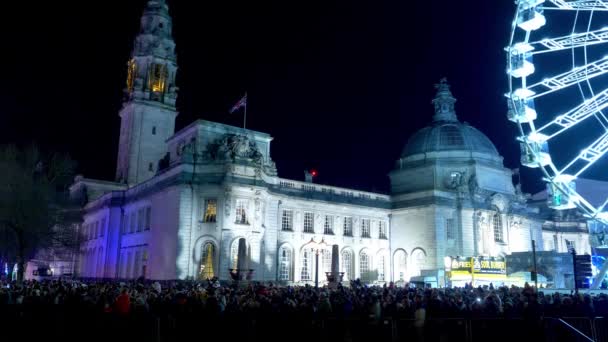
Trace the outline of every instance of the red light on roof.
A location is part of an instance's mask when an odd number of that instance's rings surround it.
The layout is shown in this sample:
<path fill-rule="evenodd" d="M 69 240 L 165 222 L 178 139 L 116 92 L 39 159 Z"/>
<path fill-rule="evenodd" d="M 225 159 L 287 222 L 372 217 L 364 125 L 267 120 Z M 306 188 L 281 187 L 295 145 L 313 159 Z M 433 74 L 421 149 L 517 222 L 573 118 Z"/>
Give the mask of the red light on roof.
<path fill-rule="evenodd" d="M 315 170 L 311 170 L 311 174 L 313 177 L 317 176 L 317 171 Z"/>

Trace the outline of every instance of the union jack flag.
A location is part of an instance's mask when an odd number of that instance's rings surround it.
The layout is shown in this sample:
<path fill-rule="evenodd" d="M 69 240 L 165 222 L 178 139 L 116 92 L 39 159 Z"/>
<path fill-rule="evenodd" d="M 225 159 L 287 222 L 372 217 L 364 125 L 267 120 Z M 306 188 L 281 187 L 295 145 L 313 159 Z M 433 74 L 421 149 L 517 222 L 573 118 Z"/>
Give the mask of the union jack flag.
<path fill-rule="evenodd" d="M 246 108 L 247 104 L 247 95 L 245 92 L 245 94 L 230 110 L 230 114 L 234 113 L 236 111 L 242 107 Z"/>

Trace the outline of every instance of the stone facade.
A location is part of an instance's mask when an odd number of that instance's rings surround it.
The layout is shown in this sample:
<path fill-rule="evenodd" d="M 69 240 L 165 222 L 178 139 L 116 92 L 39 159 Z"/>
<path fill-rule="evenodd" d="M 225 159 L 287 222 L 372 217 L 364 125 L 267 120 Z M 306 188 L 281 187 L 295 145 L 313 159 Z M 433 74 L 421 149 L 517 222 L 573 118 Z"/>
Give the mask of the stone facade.
<path fill-rule="evenodd" d="M 81 228 L 82 243 L 78 271 L 82 277 L 173 279 L 217 277 L 229 280 L 229 270 L 235 268 L 238 241 L 244 237 L 246 244 L 246 268 L 253 270 L 253 279 L 300 283 L 313 282 L 316 258 L 319 252 L 319 277 L 322 282 L 331 264 L 331 245 L 338 244 L 340 253 L 340 267 L 346 279 L 360 278 L 367 282 L 406 281 L 423 273 L 442 272 L 444 256 L 502 256 L 530 250 L 533 238 L 542 250 L 550 233 L 568 234 L 561 224 L 549 225 L 537 207 L 529 205 L 526 197 L 512 181 L 512 171 L 503 167 L 503 160 L 489 139 L 470 125 L 458 121 L 454 108 L 455 100 L 445 79 L 438 85 L 433 122 L 410 139 L 390 176 L 392 189 L 390 195 L 366 192 L 280 178 L 270 152 L 272 137 L 264 133 L 202 120 L 196 121 L 174 134 L 176 89 L 174 82 L 177 68 L 167 6 L 162 0 L 150 0 L 144 13 L 141 34 L 137 37 L 132 59 L 125 103 L 121 112 L 121 129 L 116 183 L 77 178 L 71 189 L 73 196 L 84 199 L 86 215 Z M 587 233 L 576 231 L 581 248 Z"/>

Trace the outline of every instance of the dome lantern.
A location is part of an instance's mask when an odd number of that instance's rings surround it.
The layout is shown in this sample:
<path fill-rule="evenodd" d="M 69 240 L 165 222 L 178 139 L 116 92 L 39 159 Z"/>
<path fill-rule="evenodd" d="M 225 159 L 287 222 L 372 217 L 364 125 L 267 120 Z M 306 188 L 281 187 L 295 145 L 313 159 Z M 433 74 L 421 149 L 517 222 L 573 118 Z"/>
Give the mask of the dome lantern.
<path fill-rule="evenodd" d="M 435 97 L 432 102 L 435 108 L 435 114 L 433 117 L 433 121 L 436 122 L 441 121 L 454 122 L 458 121 L 455 111 L 454 106 L 456 100 L 453 96 L 450 90 L 450 86 L 447 82 L 447 78 L 443 77 L 440 81 L 440 83 L 435 85 L 436 90 L 437 88 L 437 93 Z"/>

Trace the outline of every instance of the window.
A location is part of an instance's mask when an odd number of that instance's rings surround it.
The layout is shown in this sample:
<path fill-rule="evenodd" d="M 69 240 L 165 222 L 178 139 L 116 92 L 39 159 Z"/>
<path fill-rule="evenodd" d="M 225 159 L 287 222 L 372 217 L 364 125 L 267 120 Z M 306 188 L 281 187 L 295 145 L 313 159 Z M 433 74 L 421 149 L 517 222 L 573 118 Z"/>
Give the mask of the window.
<path fill-rule="evenodd" d="M 141 251 L 137 250 L 134 254 L 134 263 L 133 274 L 133 278 L 137 278 L 141 275 L 140 270 L 141 272 Z"/>
<path fill-rule="evenodd" d="M 217 199 L 206 199 L 205 202 L 205 211 L 204 215 L 203 222 L 209 223 L 210 222 L 216 222 L 217 208 Z"/>
<path fill-rule="evenodd" d="M 232 269 L 237 269 L 238 263 L 238 249 L 239 239 L 235 239 L 231 247 L 231 252 L 230 256 L 231 266 Z"/>
<path fill-rule="evenodd" d="M 343 230 L 344 228 L 343 235 L 346 236 L 352 236 L 353 218 L 351 217 L 346 217 L 345 216 L 344 221 Z"/>
<path fill-rule="evenodd" d="M 150 230 L 151 228 L 151 207 L 146 207 L 145 210 L 145 219 L 144 230 Z"/>
<path fill-rule="evenodd" d="M 364 251 L 363 250 L 360 254 L 360 278 L 365 281 L 369 281 L 369 255 Z"/>
<path fill-rule="evenodd" d="M 152 162 L 150 162 L 149 165 L 148 169 L 151 173 L 152 172 L 154 171 L 154 167 Z"/>
<path fill-rule="evenodd" d="M 291 210 L 283 210 L 282 215 L 282 220 L 281 229 L 284 231 L 292 231 L 293 229 L 293 211 Z"/>
<path fill-rule="evenodd" d="M 215 254 L 215 246 L 210 242 L 206 242 L 202 247 L 201 259 L 200 264 L 200 279 L 210 279 L 215 276 L 214 272 Z"/>
<path fill-rule="evenodd" d="M 125 262 L 124 264 L 125 256 L 126 256 L 124 252 L 121 252 L 120 257 L 120 262 L 118 266 L 119 268 L 119 278 L 124 279 L 125 277 Z"/>
<path fill-rule="evenodd" d="M 333 234 L 333 216 L 327 215 L 325 217 L 324 230 L 324 234 L 334 235 Z"/>
<path fill-rule="evenodd" d="M 106 219 L 104 219 L 106 218 L 102 219 L 101 223 L 100 232 L 100 236 L 103 237 L 105 236 L 106 224 Z"/>
<path fill-rule="evenodd" d="M 313 213 L 307 212 L 305 213 L 304 214 L 304 232 L 309 233 L 314 233 L 314 217 Z"/>
<path fill-rule="evenodd" d="M 145 215 L 145 210 L 146 209 L 142 208 L 138 210 L 138 214 L 137 227 L 136 231 L 139 232 L 143 231 Z"/>
<path fill-rule="evenodd" d="M 136 73 L 137 69 L 137 65 L 134 59 L 131 59 L 128 63 L 128 67 L 127 88 L 128 92 L 132 92 L 134 88 L 135 78 L 137 77 Z"/>
<path fill-rule="evenodd" d="M 385 279 L 385 258 L 383 254 L 379 254 L 378 256 L 377 254 L 377 268 L 378 280 L 380 281 L 384 281 Z"/>
<path fill-rule="evenodd" d="M 404 250 L 399 250 L 395 253 L 394 258 L 394 269 L 395 267 L 394 279 L 398 281 L 404 281 L 405 279 L 407 268 L 407 256 Z"/>
<path fill-rule="evenodd" d="M 152 135 L 156 135 L 156 126 L 153 126 L 152 129 Z"/>
<path fill-rule="evenodd" d="M 370 236 L 370 228 L 371 222 L 370 224 L 370 219 L 362 219 L 361 222 L 361 237 L 365 238 L 369 238 Z"/>
<path fill-rule="evenodd" d="M 440 134 L 440 142 L 441 146 L 447 146 L 449 147 L 454 146 L 458 147 L 464 145 L 464 142 L 462 134 L 459 128 L 455 125 L 446 125 L 441 127 Z"/>
<path fill-rule="evenodd" d="M 557 252 L 558 250 L 558 239 L 557 235 L 554 235 L 553 238 L 553 250 Z"/>
<path fill-rule="evenodd" d="M 426 259 L 426 252 L 419 248 L 417 248 L 412 252 L 411 257 L 413 261 L 411 275 L 414 276 L 420 276 L 423 269 L 424 270 L 425 269 Z"/>
<path fill-rule="evenodd" d="M 345 249 L 342 253 L 342 261 L 340 265 L 342 268 L 341 272 L 344 272 L 344 280 L 353 280 L 352 267 L 352 255 L 350 251 L 346 250 Z"/>
<path fill-rule="evenodd" d="M 568 252 L 571 252 L 574 248 L 575 250 L 575 242 L 573 240 L 569 240 L 565 239 L 565 241 L 566 247 Z"/>
<path fill-rule="evenodd" d="M 387 239 L 387 235 L 386 222 L 382 221 L 379 221 L 379 238 L 382 239 Z"/>
<path fill-rule="evenodd" d="M 493 222 L 494 238 L 495 242 L 503 242 L 503 234 L 502 221 L 499 214 L 498 213 L 493 216 Z"/>
<path fill-rule="evenodd" d="M 311 260 L 310 259 L 311 252 L 304 250 L 302 255 L 301 274 L 300 276 L 302 281 L 307 281 L 311 280 L 310 271 Z"/>
<path fill-rule="evenodd" d="M 446 219 L 446 237 L 448 240 L 452 240 L 455 239 L 455 235 L 454 219 L 450 218 L 451 219 Z"/>
<path fill-rule="evenodd" d="M 331 272 L 332 253 L 331 252 L 330 250 L 323 250 L 322 253 L 322 261 L 323 265 L 321 269 L 322 272 Z"/>
<path fill-rule="evenodd" d="M 168 72 L 167 66 L 163 64 L 155 64 L 157 63 L 151 65 L 150 69 L 150 73 L 148 78 L 149 82 L 149 88 L 155 93 L 164 93 L 165 91 Z"/>
<path fill-rule="evenodd" d="M 240 224 L 249 224 L 246 211 L 247 205 L 248 204 L 247 200 L 241 199 L 237 199 L 236 202 L 236 219 L 235 223 Z"/>
<path fill-rule="evenodd" d="M 135 231 L 136 219 L 136 213 L 134 212 L 133 211 L 130 215 L 129 233 L 133 233 Z"/>
<path fill-rule="evenodd" d="M 132 268 L 132 254 L 131 252 L 127 252 L 126 265 L 126 271 L 125 278 L 131 278 L 132 276 L 132 271 L 131 266 Z"/>
<path fill-rule="evenodd" d="M 291 250 L 285 247 L 280 249 L 279 256 L 279 280 L 283 281 L 287 281 L 291 280 L 290 272 L 291 268 Z"/>

